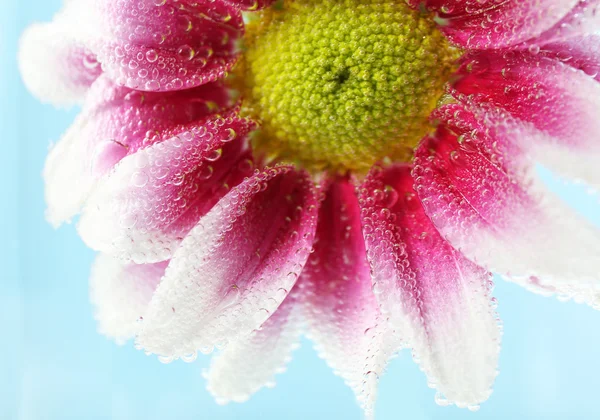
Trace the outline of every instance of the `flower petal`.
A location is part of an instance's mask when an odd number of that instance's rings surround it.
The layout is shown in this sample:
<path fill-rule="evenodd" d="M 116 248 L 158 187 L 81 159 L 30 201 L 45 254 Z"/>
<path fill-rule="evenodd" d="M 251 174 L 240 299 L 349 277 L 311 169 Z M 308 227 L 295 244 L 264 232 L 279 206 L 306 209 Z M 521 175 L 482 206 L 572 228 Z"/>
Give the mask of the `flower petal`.
<path fill-rule="evenodd" d="M 121 345 L 136 334 L 155 290 L 158 285 L 167 265 L 167 262 L 153 264 L 139 265 L 127 263 L 104 254 L 99 254 L 93 266 L 90 281 L 90 291 L 91 301 L 95 308 L 95 317 L 98 322 L 98 328 L 101 333 L 114 339 Z"/>
<path fill-rule="evenodd" d="M 577 284 L 598 285 L 600 269 L 600 234 L 595 227 L 573 211 L 543 186 L 536 176 L 534 165 L 511 136 L 518 136 L 519 132 L 507 130 L 505 124 L 493 125 L 491 121 L 484 120 L 462 106 L 457 104 L 444 107 L 437 117 L 445 123 L 439 127 L 435 137 L 427 138 L 416 151 L 414 175 L 417 190 L 427 213 L 441 233 L 458 249 L 469 258 L 495 272 L 512 276 L 541 278 L 546 284 L 559 285 Z M 491 109 L 486 109 L 484 116 L 492 118 Z"/>
<path fill-rule="evenodd" d="M 389 359 L 399 346 L 399 342 L 381 313 L 376 299 L 371 289 L 371 281 L 363 236 L 361 231 L 360 212 L 354 186 L 348 179 L 338 179 L 332 182 L 320 210 L 314 249 L 300 278 L 298 285 L 305 305 L 310 334 L 320 354 L 330 366 L 354 391 L 368 418 L 372 415 L 379 377 L 383 372 Z"/>
<path fill-rule="evenodd" d="M 488 125 L 503 126 L 509 137 L 528 140 L 520 142 L 520 146 L 546 166 L 570 177 L 581 179 L 600 189 L 600 172 L 596 164 L 600 156 L 600 143 L 595 135 L 600 131 L 600 121 L 597 116 L 600 105 L 600 84 L 591 77 L 560 62 L 542 55 L 528 52 L 496 53 L 482 52 L 471 54 L 467 57 L 460 71 L 461 77 L 455 84 L 455 88 L 463 95 L 461 99 L 481 105 L 486 105 L 503 109 L 511 118 L 500 116 L 493 110 L 486 111 Z M 517 141 L 507 137 L 506 141 Z"/>
<path fill-rule="evenodd" d="M 214 357 L 206 377 L 208 382 L 207 389 L 216 399 L 218 403 L 224 404 L 230 401 L 244 402 L 253 394 L 263 387 L 274 387 L 274 375 L 285 371 L 285 366 L 291 359 L 291 352 L 299 346 L 300 334 L 302 330 L 301 321 L 297 308 L 297 300 L 289 295 L 275 312 L 265 321 L 261 327 L 251 332 L 249 336 L 243 337 L 228 345 L 220 355 Z"/>
<path fill-rule="evenodd" d="M 89 192 L 92 188 L 96 179 L 93 175 L 91 169 L 92 156 L 87 146 L 88 133 L 93 130 L 87 115 L 83 113 L 78 115 L 75 121 L 58 143 L 51 148 L 46 159 L 43 175 L 45 186 L 45 197 L 47 206 L 46 215 L 47 220 L 56 228 L 64 222 L 69 222 L 81 209 Z M 117 160 L 126 154 L 125 148 L 118 143 L 108 141 L 105 145 L 107 152 L 106 160 Z"/>
<path fill-rule="evenodd" d="M 91 248 L 139 263 L 163 261 L 170 258 L 177 245 L 203 215 L 207 213 L 230 188 L 236 185 L 252 173 L 252 166 L 245 139 L 247 134 L 254 126 L 253 122 L 237 117 L 234 110 L 224 117 L 215 117 L 205 122 L 193 123 L 185 127 L 184 131 L 166 140 L 141 150 L 122 159 L 112 172 L 102 179 L 89 197 L 83 210 L 78 227 L 80 235 Z"/>
<path fill-rule="evenodd" d="M 58 106 L 68 106 L 81 103 L 90 86 L 101 73 L 101 68 L 94 54 L 77 38 L 69 21 L 69 9 L 57 14 L 52 23 L 32 24 L 23 34 L 20 42 L 19 57 L 19 65 L 22 78 L 29 91 L 42 101 Z"/>
<path fill-rule="evenodd" d="M 600 0 L 579 0 L 577 5 L 565 16 L 551 28 L 541 35 L 539 40 L 531 40 L 538 44 L 542 43 L 557 42 L 564 41 L 573 37 L 581 37 L 597 33 L 600 29 Z"/>
<path fill-rule="evenodd" d="M 554 296 L 561 301 L 573 301 L 579 304 L 585 304 L 596 310 L 600 310 L 600 291 L 596 288 L 583 285 L 573 284 L 547 284 L 542 280 L 534 277 L 530 278 L 526 277 L 504 276 L 505 280 L 515 283 L 534 293 L 547 297 Z"/>
<path fill-rule="evenodd" d="M 544 55 L 560 61 L 576 69 L 581 70 L 586 74 L 592 77 L 597 81 L 600 81 L 600 35 L 595 34 L 580 36 L 574 36 L 563 40 L 543 43 L 540 49 L 540 53 Z M 536 49 L 536 45 L 530 48 Z"/>
<path fill-rule="evenodd" d="M 318 196 L 308 175 L 296 173 L 288 167 L 276 167 L 257 174 L 232 190 L 211 210 L 185 238 L 173 256 L 165 276 L 152 301 L 137 341 L 147 351 L 165 356 L 178 357 L 200 350 L 209 351 L 216 345 L 235 340 L 248 334 L 259 327 L 276 310 L 293 286 L 308 257 L 315 231 Z"/>
<path fill-rule="evenodd" d="M 427 0 L 424 5 L 429 9 L 438 13 L 437 19 L 441 24 L 441 28 L 451 41 L 464 48 L 475 49 L 495 49 L 513 46 L 521 42 L 537 37 L 555 24 L 566 15 L 577 4 L 579 0 L 512 0 Z M 423 2 L 415 0 L 410 1 L 415 6 Z"/>
<path fill-rule="evenodd" d="M 64 136 L 50 152 L 44 170 L 44 178 L 46 186 L 47 217 L 55 227 L 77 215 L 98 179 L 111 170 L 113 166 L 125 156 L 170 137 L 175 133 L 186 131 L 182 127 L 195 121 L 202 121 L 212 113 L 230 105 L 227 91 L 221 84 L 212 84 L 176 93 L 144 93 L 117 86 L 108 77 L 102 76 L 92 85 L 82 112 Z"/>
<path fill-rule="evenodd" d="M 398 165 L 383 169 L 376 167 L 371 171 L 361 188 L 359 195 L 363 228 L 373 281 L 373 289 L 383 312 L 390 320 L 406 346 L 412 347 L 414 355 L 427 375 L 430 382 L 441 394 L 436 397 L 439 403 L 453 403 L 459 406 L 475 406 L 489 397 L 496 373 L 499 350 L 500 332 L 490 296 L 491 275 L 465 258 L 441 237 L 425 213 L 413 188 L 413 181 L 408 166 Z"/>
<path fill-rule="evenodd" d="M 134 89 L 149 91 L 170 91 L 190 88 L 219 79 L 232 67 L 236 60 L 235 44 L 243 32 L 243 20 L 238 8 L 223 2 L 211 0 L 186 1 L 168 0 L 163 1 L 145 0 L 95 0 L 91 18 L 97 25 L 91 33 L 89 42 L 102 64 L 104 71 L 119 84 Z"/>

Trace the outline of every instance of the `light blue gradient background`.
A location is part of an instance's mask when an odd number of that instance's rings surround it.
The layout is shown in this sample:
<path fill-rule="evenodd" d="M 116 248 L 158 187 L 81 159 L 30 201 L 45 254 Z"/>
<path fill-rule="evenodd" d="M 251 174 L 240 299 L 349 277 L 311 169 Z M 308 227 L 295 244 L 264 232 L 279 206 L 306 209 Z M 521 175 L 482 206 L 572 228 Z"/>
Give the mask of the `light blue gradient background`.
<path fill-rule="evenodd" d="M 71 225 L 54 231 L 44 220 L 43 188 L 41 174 L 48 145 L 57 140 L 73 119 L 76 110 L 65 111 L 39 104 L 23 87 L 16 68 L 16 46 L 19 34 L 29 22 L 49 20 L 60 5 L 60 0 L 19 1 L 3 0 L 0 5 L 1 32 L 0 114 L 1 158 L 0 252 L 4 274 L 0 281 L 0 419 L 37 420 L 81 420 L 104 419 L 126 420 L 311 419 L 358 419 L 362 417 L 351 392 L 317 357 L 308 340 L 296 352 L 287 372 L 278 376 L 276 388 L 260 390 L 248 403 L 217 406 L 206 391 L 201 372 L 208 364 L 208 357 L 201 357 L 193 365 L 180 362 L 164 365 L 136 350 L 130 344 L 120 347 L 97 334 L 88 297 L 87 275 L 94 256 L 80 241 Z M 451 407 L 440 408 L 433 402 L 434 391 L 428 388 L 424 377 L 406 352 L 393 361 L 381 384 L 377 410 L 378 420 L 465 419 L 600 419 L 600 362 L 598 358 L 600 346 L 600 314 L 587 307 L 533 295 L 514 285 L 499 281 L 495 293 L 500 302 L 499 310 L 505 327 L 498 379 L 491 399 L 476 413 Z M 584 186 L 567 186 L 547 176 L 552 187 L 581 212 L 600 224 L 598 197 L 586 194 Z"/>

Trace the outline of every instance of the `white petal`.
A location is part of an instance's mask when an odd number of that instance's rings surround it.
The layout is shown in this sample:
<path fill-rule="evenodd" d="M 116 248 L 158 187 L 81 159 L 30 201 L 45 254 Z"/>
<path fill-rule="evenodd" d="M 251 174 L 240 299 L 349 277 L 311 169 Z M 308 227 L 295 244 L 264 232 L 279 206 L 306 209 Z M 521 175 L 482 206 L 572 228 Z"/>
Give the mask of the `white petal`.
<path fill-rule="evenodd" d="M 93 81 L 101 74 L 101 68 L 95 56 L 79 38 L 73 24 L 77 16 L 74 7 L 67 7 L 62 12 L 58 14 L 51 23 L 39 24 L 33 24 L 25 31 L 20 41 L 19 60 L 20 70 L 25 84 L 30 91 L 42 101 L 61 106 L 80 104 Z"/>
<path fill-rule="evenodd" d="M 366 256 L 365 244 L 361 229 L 360 211 L 354 185 L 347 179 L 337 179 L 328 186 L 326 196 L 321 206 L 314 249 L 297 285 L 304 304 L 310 335 L 320 356 L 324 358 L 337 375 L 341 376 L 354 392 L 368 419 L 373 415 L 379 378 L 383 373 L 390 358 L 399 349 L 400 341 L 385 317 L 381 312 L 376 298 L 372 290 L 370 271 Z"/>
<path fill-rule="evenodd" d="M 415 193 L 409 166 L 397 165 L 382 170 L 376 167 L 369 175 L 361 188 L 360 200 L 362 209 L 363 228 L 373 280 L 373 289 L 382 309 L 407 347 L 411 347 L 415 358 L 427 375 L 430 383 L 441 392 L 437 402 L 445 401 L 461 407 L 478 405 L 489 397 L 495 377 L 499 351 L 500 333 L 490 293 L 491 275 L 465 258 L 441 237 L 425 213 Z"/>
<path fill-rule="evenodd" d="M 253 394 L 263 387 L 272 387 L 275 383 L 275 374 L 283 372 L 287 363 L 291 360 L 291 353 L 299 344 L 301 329 L 301 321 L 297 308 L 293 308 L 297 303 L 293 297 L 289 296 L 284 302 L 262 326 L 249 335 L 229 344 L 221 354 L 214 357 L 207 375 L 207 388 L 219 403 L 226 403 L 230 401 L 239 402 L 245 401 Z"/>
<path fill-rule="evenodd" d="M 255 175 L 233 189 L 213 208 L 185 238 L 173 256 L 164 278 L 153 299 L 137 341 L 146 351 L 174 358 L 194 353 L 198 350 L 209 352 L 217 345 L 236 340 L 256 329 L 276 310 L 292 288 L 308 257 L 314 234 L 318 202 L 317 195 L 308 176 L 299 174 L 286 167 L 277 167 Z"/>
<path fill-rule="evenodd" d="M 90 280 L 90 293 L 91 301 L 95 308 L 95 317 L 98 322 L 98 328 L 101 333 L 110 337 L 121 344 L 135 335 L 140 327 L 140 322 L 143 318 L 153 294 L 166 268 L 166 262 L 154 264 L 147 264 L 141 265 L 126 263 L 104 254 L 99 254 L 94 263 Z"/>
<path fill-rule="evenodd" d="M 414 175 L 416 188 L 428 215 L 445 238 L 467 257 L 490 270 L 504 275 L 541 278 L 546 284 L 559 285 L 576 284 L 600 287 L 600 231 L 589 222 L 570 208 L 543 185 L 537 176 L 534 164 L 514 136 L 518 135 L 509 124 L 492 124 L 492 109 L 485 109 L 486 120 L 480 119 L 460 104 L 443 107 L 440 120 L 447 118 L 447 126 L 440 126 L 435 136 L 424 141 L 416 152 Z"/>

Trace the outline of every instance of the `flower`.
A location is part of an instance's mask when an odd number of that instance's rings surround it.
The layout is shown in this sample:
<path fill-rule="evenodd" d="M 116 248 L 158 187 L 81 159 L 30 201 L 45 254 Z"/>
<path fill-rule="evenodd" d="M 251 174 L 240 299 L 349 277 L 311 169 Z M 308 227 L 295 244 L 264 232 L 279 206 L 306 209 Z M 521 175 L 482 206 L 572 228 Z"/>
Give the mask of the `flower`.
<path fill-rule="evenodd" d="M 60 105 L 83 103 L 82 112 L 60 142 L 51 150 L 44 173 L 50 222 L 58 225 L 81 213 L 77 229 L 85 242 L 100 253 L 91 274 L 91 294 L 101 332 L 123 342 L 135 336 L 136 346 L 167 361 L 221 349 L 207 374 L 208 389 L 219 401 L 241 401 L 274 380 L 305 328 L 326 361 L 352 388 L 368 416 L 372 415 L 377 382 L 389 359 L 401 348 L 409 348 L 438 393 L 436 402 L 474 408 L 489 397 L 496 373 L 501 332 L 492 291 L 491 270 L 531 290 L 599 307 L 600 233 L 543 187 L 534 170 L 537 161 L 563 175 L 600 186 L 597 108 L 600 104 L 598 0 L 423 0 L 320 0 L 87 0 L 67 3 L 52 23 L 32 26 L 23 37 L 20 62 L 25 83 L 41 99 Z"/>

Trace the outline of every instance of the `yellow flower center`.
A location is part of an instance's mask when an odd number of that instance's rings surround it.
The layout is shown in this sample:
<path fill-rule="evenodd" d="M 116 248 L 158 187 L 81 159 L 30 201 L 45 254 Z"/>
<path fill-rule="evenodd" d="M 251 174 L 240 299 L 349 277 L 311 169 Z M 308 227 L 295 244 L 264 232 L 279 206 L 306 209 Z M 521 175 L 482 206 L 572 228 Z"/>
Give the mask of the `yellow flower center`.
<path fill-rule="evenodd" d="M 244 41 L 244 54 L 233 78 L 243 97 L 244 111 L 262 124 L 253 140 L 255 148 L 270 158 L 290 160 L 313 170 L 343 171 L 368 169 L 374 162 L 388 157 L 395 160 L 408 160 L 415 145 L 429 129 L 428 117 L 443 93 L 444 85 L 454 70 L 459 51 L 450 45 L 436 27 L 433 17 L 423 12 L 411 9 L 400 0 L 288 0 L 280 3 L 250 19 Z"/>

